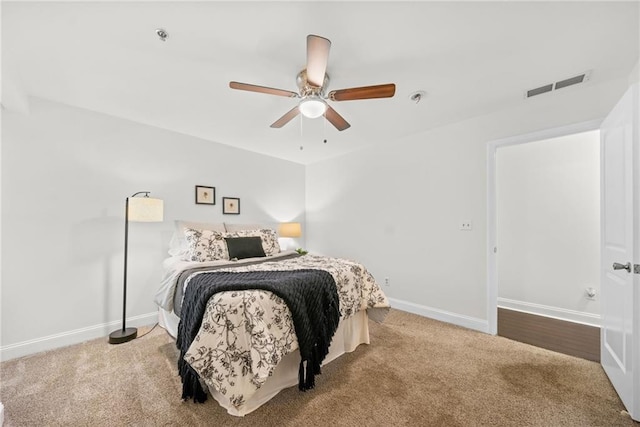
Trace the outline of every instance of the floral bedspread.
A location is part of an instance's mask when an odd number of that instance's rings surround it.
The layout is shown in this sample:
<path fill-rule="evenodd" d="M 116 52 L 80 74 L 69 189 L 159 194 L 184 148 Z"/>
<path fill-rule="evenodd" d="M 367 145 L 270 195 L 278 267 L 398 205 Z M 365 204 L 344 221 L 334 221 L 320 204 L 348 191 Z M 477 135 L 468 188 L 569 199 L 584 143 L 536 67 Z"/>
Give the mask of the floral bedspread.
<path fill-rule="evenodd" d="M 213 388 L 229 399 L 233 406 L 239 408 L 265 383 L 284 356 L 299 349 L 291 313 L 282 299 L 268 291 L 252 290 L 216 293 L 208 302 L 200 330 L 184 358 L 199 375 L 209 388 Z M 361 264 L 343 259 L 307 255 L 295 258 L 239 267 L 219 269 L 214 271 L 258 271 L 265 270 L 284 271 L 300 269 L 320 269 L 329 272 L 335 280 L 340 303 L 340 319 L 347 319 L 362 309 L 390 307 L 388 300 L 372 276 Z M 208 274 L 205 272 L 195 272 L 186 280 L 186 287 L 191 278 L 198 274 Z"/>

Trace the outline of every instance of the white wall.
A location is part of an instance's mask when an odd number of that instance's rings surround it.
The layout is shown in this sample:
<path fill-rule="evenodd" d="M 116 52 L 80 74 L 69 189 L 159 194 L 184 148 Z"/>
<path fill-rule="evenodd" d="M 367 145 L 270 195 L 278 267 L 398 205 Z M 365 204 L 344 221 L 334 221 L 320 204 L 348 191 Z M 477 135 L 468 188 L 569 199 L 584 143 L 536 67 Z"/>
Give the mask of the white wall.
<path fill-rule="evenodd" d="M 288 220 L 304 221 L 305 186 L 304 166 L 96 113 L 32 98 L 29 115 L 2 110 L 2 307 L 2 356 L 6 358 L 107 334 L 119 327 L 122 307 L 124 216 L 125 198 L 138 191 L 151 191 L 151 196 L 163 199 L 165 221 L 161 223 L 131 223 L 129 230 L 128 316 L 144 324 L 154 323 L 156 309 L 153 300 L 161 275 L 161 262 L 165 258 L 175 219 L 217 222 L 254 222 L 272 224 Z M 195 185 L 216 186 L 217 202 L 216 206 L 194 205 Z M 241 215 L 221 215 L 221 196 L 241 197 Z"/>
<path fill-rule="evenodd" d="M 499 305 L 539 314 L 556 316 L 564 319 L 599 324 L 600 258 L 600 144 L 598 130 L 577 134 L 499 148 L 496 153 L 497 259 Z M 595 300 L 588 299 L 584 289 L 592 288 L 598 293 Z"/>
<path fill-rule="evenodd" d="M 633 85 L 635 83 L 640 82 L 640 60 L 639 60 L 634 67 L 629 76 L 628 81 L 629 86 Z"/>
<path fill-rule="evenodd" d="M 307 245 L 311 250 L 358 259 L 366 264 L 380 283 L 384 277 L 390 277 L 390 286 L 384 289 L 396 306 L 426 315 L 482 330 L 487 330 L 486 271 L 486 146 L 489 141 L 579 122 L 603 118 L 627 88 L 627 78 L 596 86 L 590 85 L 571 88 L 523 101 L 520 107 L 448 125 L 399 141 L 308 166 L 307 173 Z M 458 231 L 461 220 L 472 220 L 473 231 Z M 428 115 L 428 101 L 424 106 Z"/>

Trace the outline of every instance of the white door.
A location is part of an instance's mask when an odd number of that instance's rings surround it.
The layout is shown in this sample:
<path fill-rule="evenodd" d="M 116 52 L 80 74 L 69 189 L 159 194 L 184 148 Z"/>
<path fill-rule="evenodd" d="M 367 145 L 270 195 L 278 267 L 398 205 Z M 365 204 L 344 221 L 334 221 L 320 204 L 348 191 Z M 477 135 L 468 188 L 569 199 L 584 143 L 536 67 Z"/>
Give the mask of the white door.
<path fill-rule="evenodd" d="M 638 216 L 640 205 L 634 205 L 634 197 L 640 196 L 640 182 L 634 186 L 635 170 L 640 170 L 638 139 L 638 87 L 636 83 L 623 97 L 601 125 L 601 268 L 601 305 L 602 317 L 601 340 L 601 363 L 610 380 L 633 419 L 640 421 L 640 291 L 638 284 L 640 276 L 634 273 L 634 263 L 639 263 L 634 256 L 640 255 L 638 248 L 639 225 Z"/>

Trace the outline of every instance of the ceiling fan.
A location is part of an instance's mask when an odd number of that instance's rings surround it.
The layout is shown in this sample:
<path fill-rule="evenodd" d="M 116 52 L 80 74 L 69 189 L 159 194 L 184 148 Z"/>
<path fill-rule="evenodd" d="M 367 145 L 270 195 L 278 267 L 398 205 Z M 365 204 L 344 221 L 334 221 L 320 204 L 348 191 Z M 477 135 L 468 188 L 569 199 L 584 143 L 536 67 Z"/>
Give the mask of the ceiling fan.
<path fill-rule="evenodd" d="M 326 72 L 331 41 L 327 39 L 316 35 L 307 35 L 307 67 L 298 73 L 296 81 L 300 92 L 296 92 L 232 81 L 228 85 L 233 89 L 264 93 L 274 95 L 295 98 L 300 98 L 299 104 L 286 113 L 272 124 L 271 128 L 281 128 L 299 114 L 303 114 L 305 117 L 316 118 L 323 115 L 328 121 L 340 131 L 350 128 L 350 124 L 325 101 L 343 101 L 393 97 L 395 93 L 395 83 L 335 90 L 325 93 L 329 83 L 329 77 Z"/>

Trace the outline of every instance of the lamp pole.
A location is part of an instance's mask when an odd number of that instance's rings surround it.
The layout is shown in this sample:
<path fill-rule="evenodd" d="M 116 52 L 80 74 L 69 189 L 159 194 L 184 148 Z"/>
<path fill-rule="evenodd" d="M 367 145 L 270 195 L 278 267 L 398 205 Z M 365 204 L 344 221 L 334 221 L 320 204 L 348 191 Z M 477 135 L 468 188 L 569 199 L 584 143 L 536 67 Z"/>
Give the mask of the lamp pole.
<path fill-rule="evenodd" d="M 125 225 L 124 248 L 124 261 L 123 292 L 123 302 L 122 325 L 122 333 L 124 336 L 126 329 L 126 310 L 127 288 L 128 250 L 128 228 L 129 222 L 128 218 L 129 214 L 129 198 L 127 196 L 125 206 Z"/>

